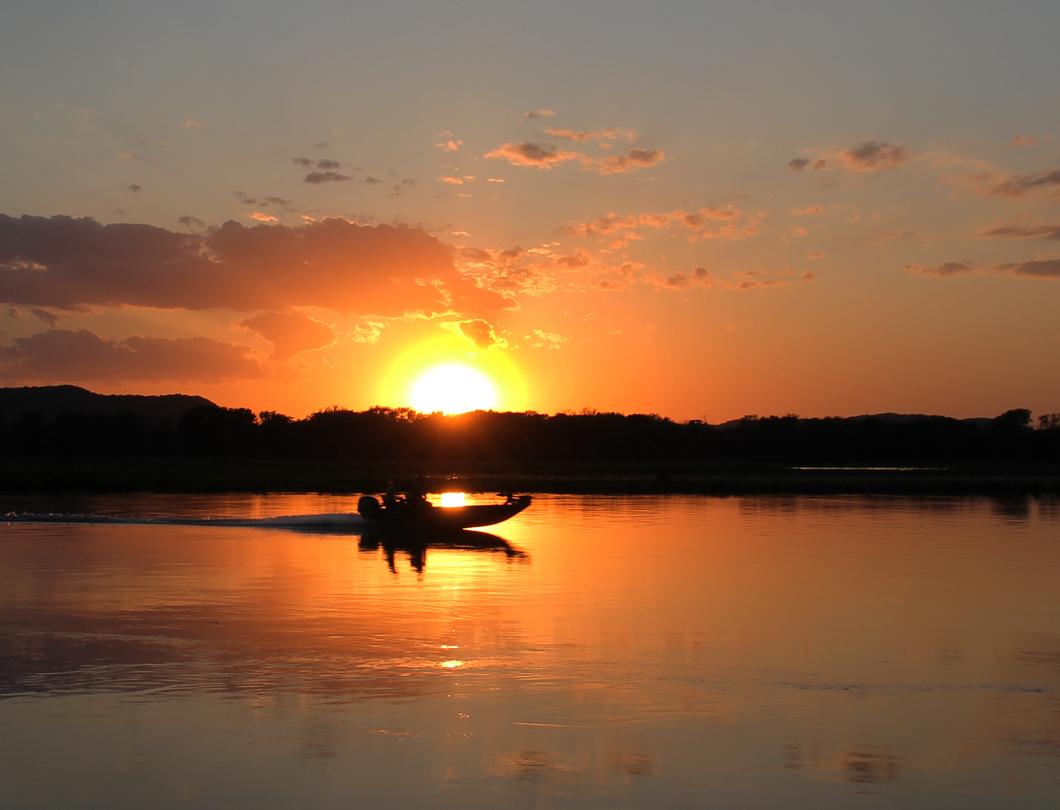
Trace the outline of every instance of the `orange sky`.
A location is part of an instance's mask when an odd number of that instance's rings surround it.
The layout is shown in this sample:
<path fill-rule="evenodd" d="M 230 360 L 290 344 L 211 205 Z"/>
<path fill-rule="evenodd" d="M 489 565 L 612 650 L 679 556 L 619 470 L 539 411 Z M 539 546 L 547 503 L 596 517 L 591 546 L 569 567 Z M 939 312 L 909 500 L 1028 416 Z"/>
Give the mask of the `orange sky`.
<path fill-rule="evenodd" d="M 100 391 L 195 392 L 223 403 L 301 415 L 326 406 L 406 405 L 416 376 L 439 362 L 465 362 L 493 379 L 500 408 L 623 410 L 716 421 L 751 413 L 850 414 L 885 410 L 990 416 L 1012 407 L 1060 411 L 1060 99 L 1054 81 L 1060 62 L 1048 34 L 1060 23 L 1055 5 L 1030 3 L 1001 21 L 993 11 L 897 4 L 886 12 L 864 8 L 841 19 L 823 2 L 762 14 L 676 3 L 663 20 L 635 7 L 615 16 L 596 3 L 566 10 L 564 26 L 549 24 L 549 2 L 535 11 L 468 3 L 445 9 L 401 2 L 386 10 L 359 11 L 324 2 L 301 8 L 179 10 L 149 3 L 122 10 L 19 9 L 3 33 L 0 215 L 0 384 L 77 383 Z"/>

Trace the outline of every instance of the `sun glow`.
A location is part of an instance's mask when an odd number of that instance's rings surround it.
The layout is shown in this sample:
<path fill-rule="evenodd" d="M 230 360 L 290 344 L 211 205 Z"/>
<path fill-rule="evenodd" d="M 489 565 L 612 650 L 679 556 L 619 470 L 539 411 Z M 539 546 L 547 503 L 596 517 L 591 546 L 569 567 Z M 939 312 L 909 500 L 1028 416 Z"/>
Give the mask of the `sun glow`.
<path fill-rule="evenodd" d="M 461 492 L 445 492 L 441 494 L 440 501 L 440 505 L 443 507 L 460 507 L 466 505 L 466 500 L 465 493 Z"/>
<path fill-rule="evenodd" d="M 409 400 L 413 408 L 424 413 L 441 412 L 447 414 L 457 414 L 475 410 L 489 410 L 496 407 L 498 398 L 495 386 L 485 374 L 463 363 L 446 363 L 432 368 L 420 375 L 413 383 L 409 392 Z"/>

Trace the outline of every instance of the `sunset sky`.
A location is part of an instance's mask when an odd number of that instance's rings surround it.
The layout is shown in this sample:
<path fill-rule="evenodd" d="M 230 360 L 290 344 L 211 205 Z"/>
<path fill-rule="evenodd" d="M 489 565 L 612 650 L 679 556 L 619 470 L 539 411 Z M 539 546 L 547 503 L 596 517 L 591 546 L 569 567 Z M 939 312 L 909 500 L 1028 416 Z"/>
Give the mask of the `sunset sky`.
<path fill-rule="evenodd" d="M 0 385 L 75 383 L 103 392 L 197 392 L 218 402 L 301 416 L 325 406 L 407 405 L 418 376 L 442 363 L 464 363 L 494 382 L 498 409 L 639 411 L 719 421 L 751 413 L 821 415 L 893 411 L 992 416 L 1013 406 L 1060 412 L 1060 2 L 1017 2 L 547 2 L 169 2 L 90 2 L 6 3 L 0 18 Z"/>

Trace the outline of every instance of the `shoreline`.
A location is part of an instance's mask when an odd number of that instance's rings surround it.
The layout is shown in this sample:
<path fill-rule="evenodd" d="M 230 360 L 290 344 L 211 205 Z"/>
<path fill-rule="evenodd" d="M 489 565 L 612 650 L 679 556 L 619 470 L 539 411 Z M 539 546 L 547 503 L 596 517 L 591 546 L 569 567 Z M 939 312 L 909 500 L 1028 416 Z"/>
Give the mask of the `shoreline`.
<path fill-rule="evenodd" d="M 368 462 L 359 464 L 254 460 L 156 459 L 0 459 L 0 494 L 110 494 L 140 492 L 174 493 L 211 492 L 316 492 L 353 493 L 382 491 L 390 478 L 405 480 L 424 472 L 430 491 L 509 492 L 572 494 L 685 494 L 728 495 L 759 494 L 1000 495 L 1060 495 L 1060 469 L 1053 467 L 982 466 L 973 468 L 903 467 L 887 465 L 799 467 L 745 465 L 691 469 L 660 463 L 651 467 L 610 468 L 568 465 L 484 465 L 476 469 L 446 470 L 426 462 L 419 468 L 408 469 Z"/>

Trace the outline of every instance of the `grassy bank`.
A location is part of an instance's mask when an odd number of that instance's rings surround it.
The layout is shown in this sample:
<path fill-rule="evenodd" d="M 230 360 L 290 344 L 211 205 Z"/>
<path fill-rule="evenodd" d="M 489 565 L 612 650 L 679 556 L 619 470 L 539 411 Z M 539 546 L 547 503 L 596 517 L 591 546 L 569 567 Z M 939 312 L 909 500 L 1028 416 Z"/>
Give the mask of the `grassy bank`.
<path fill-rule="evenodd" d="M 672 465 L 618 467 L 594 465 L 490 465 L 457 470 L 435 468 L 428 464 L 409 469 L 378 465 L 304 461 L 171 459 L 9 459 L 0 461 L 0 493 L 220 492 L 225 491 L 348 492 L 381 491 L 389 479 L 406 480 L 421 472 L 429 476 L 429 488 L 475 492 L 506 491 L 569 493 L 829 494 L 856 493 L 907 494 L 1060 494 L 1060 469 L 1053 467 L 989 467 L 923 470 L 794 469 L 765 465 L 685 468 Z"/>

